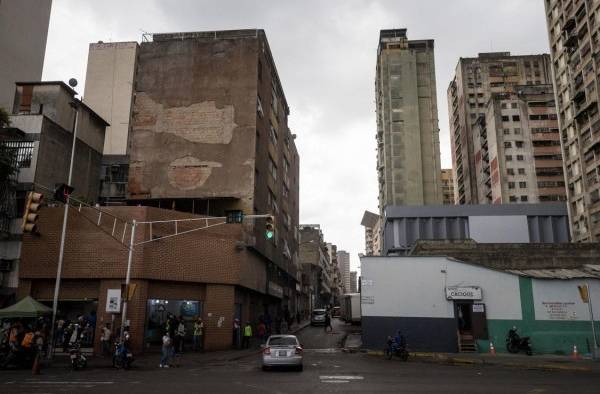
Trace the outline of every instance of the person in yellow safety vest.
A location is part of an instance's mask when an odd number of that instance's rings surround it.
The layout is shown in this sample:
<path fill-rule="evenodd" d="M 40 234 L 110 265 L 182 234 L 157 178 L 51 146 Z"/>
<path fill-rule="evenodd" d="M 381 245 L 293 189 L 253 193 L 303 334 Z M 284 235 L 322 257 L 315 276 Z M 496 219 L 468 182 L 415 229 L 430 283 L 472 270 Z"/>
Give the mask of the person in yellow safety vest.
<path fill-rule="evenodd" d="M 242 348 L 249 348 L 250 342 L 250 340 L 253 334 L 252 333 L 252 327 L 249 321 L 248 320 L 245 326 L 244 325 Z"/>

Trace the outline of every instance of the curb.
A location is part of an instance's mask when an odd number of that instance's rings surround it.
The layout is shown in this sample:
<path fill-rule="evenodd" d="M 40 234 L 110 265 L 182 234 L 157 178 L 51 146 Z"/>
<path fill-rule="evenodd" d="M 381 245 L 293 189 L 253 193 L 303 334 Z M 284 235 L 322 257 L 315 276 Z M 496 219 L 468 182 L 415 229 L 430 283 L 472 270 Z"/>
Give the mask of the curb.
<path fill-rule="evenodd" d="M 594 372 L 594 368 L 587 366 L 568 365 L 551 363 L 545 362 L 533 364 L 509 361 L 476 359 L 465 357 L 450 357 L 441 353 L 433 353 L 409 352 L 411 358 L 421 362 L 460 366 L 461 365 L 473 365 L 500 366 L 514 368 L 520 368 L 532 370 L 559 371 L 586 372 Z M 384 351 L 376 351 L 366 350 L 366 354 L 370 356 L 384 356 Z"/>

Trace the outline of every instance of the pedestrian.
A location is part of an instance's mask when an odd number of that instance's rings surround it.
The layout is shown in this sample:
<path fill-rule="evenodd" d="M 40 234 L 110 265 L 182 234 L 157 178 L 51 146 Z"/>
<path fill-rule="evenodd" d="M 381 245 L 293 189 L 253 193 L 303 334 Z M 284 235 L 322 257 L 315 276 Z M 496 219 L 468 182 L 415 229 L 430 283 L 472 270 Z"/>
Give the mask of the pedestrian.
<path fill-rule="evenodd" d="M 169 368 L 170 364 L 169 363 L 172 351 L 171 346 L 172 348 L 172 342 L 171 338 L 168 333 L 168 331 L 167 330 L 162 338 L 162 355 L 159 366 L 161 368 Z"/>
<path fill-rule="evenodd" d="M 195 351 L 199 350 L 203 350 L 204 327 L 204 325 L 203 321 L 201 317 L 198 317 L 196 322 L 194 323 L 193 344 L 193 350 Z"/>
<path fill-rule="evenodd" d="M 106 323 L 104 327 L 102 327 L 101 332 L 101 340 L 102 350 L 103 356 L 107 356 L 106 357 L 110 356 L 111 344 L 111 337 L 112 333 L 110 327 L 110 323 Z"/>
<path fill-rule="evenodd" d="M 241 327 L 239 319 L 235 318 L 233 322 L 233 342 L 234 348 L 239 349 L 240 347 L 240 335 Z"/>
<path fill-rule="evenodd" d="M 272 318 L 270 314 L 267 309 L 267 311 L 264 317 L 265 326 L 266 326 L 267 335 L 271 335 L 272 333 Z"/>
<path fill-rule="evenodd" d="M 325 331 L 326 333 L 328 329 L 328 327 L 330 332 L 333 331 L 331 321 L 331 316 L 329 312 L 326 312 L 325 317 Z"/>
<path fill-rule="evenodd" d="M 249 321 L 247 321 L 243 331 L 243 340 L 242 347 L 246 349 L 249 348 L 250 344 L 250 340 L 253 334 L 252 333 L 252 329 L 251 325 Z"/>
<path fill-rule="evenodd" d="M 262 320 L 259 323 L 258 327 L 257 325 L 257 333 L 258 337 L 260 340 L 261 344 L 267 343 L 266 342 L 266 338 L 267 340 L 266 333 L 266 326 Z"/>
<path fill-rule="evenodd" d="M 183 353 L 184 346 L 185 330 L 184 318 L 180 315 L 177 327 L 176 336 L 176 349 L 175 349 L 177 353 Z"/>

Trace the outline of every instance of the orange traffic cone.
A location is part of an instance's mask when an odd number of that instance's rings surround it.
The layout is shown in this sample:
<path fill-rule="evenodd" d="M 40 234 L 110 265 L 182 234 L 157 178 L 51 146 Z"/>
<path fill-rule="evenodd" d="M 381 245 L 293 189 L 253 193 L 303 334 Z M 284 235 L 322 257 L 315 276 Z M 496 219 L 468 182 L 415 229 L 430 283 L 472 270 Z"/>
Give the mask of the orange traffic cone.
<path fill-rule="evenodd" d="M 39 353 L 35 355 L 34 361 L 32 367 L 32 374 L 35 375 L 39 375 L 40 373 L 40 366 L 39 357 Z"/>
<path fill-rule="evenodd" d="M 579 359 L 579 354 L 577 348 L 577 346 L 575 345 L 573 345 L 573 349 L 572 356 L 573 359 Z"/>
<path fill-rule="evenodd" d="M 496 352 L 493 342 L 490 342 L 489 349 L 490 354 L 492 355 L 496 355 Z"/>

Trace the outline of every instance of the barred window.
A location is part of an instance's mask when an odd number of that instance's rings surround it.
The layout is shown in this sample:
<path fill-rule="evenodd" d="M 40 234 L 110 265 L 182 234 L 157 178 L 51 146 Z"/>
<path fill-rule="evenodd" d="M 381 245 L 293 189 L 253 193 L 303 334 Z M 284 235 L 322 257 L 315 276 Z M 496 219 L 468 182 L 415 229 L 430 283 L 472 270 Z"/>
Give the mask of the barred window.
<path fill-rule="evenodd" d="M 35 141 L 6 141 L 2 143 L 1 147 L 14 154 L 17 168 L 29 168 L 31 164 L 33 152 Z"/>

